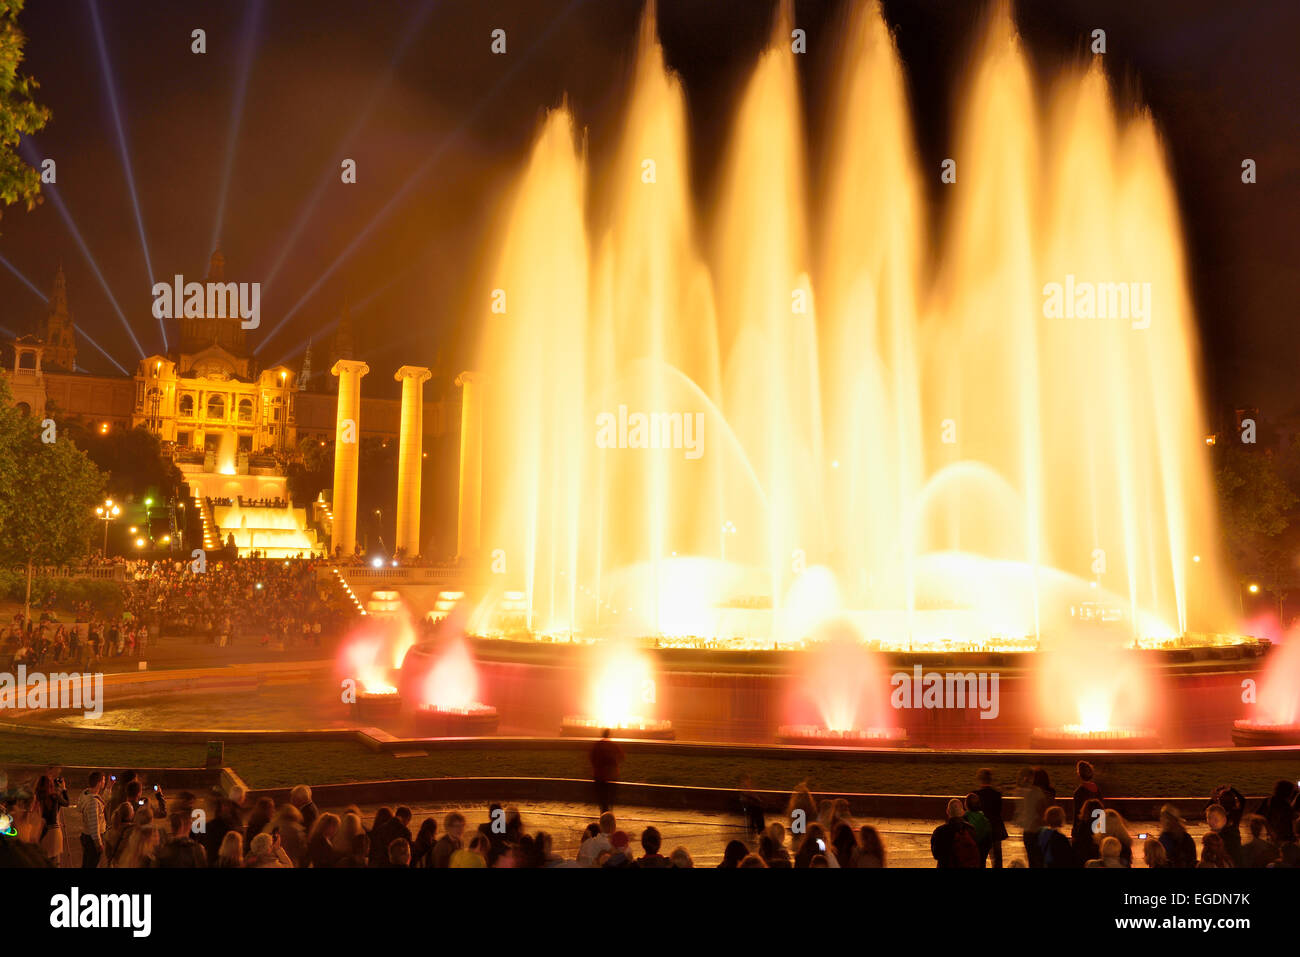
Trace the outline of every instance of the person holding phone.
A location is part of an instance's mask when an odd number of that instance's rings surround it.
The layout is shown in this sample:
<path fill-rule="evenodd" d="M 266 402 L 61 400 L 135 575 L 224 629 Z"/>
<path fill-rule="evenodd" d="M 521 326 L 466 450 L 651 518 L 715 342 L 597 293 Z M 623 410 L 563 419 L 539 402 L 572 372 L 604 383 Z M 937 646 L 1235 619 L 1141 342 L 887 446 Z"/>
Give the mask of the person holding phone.
<path fill-rule="evenodd" d="M 34 804 L 41 820 L 41 829 L 38 843 L 42 851 L 54 867 L 60 867 L 63 854 L 63 831 L 61 823 L 61 810 L 70 804 L 66 784 L 60 767 L 49 770 L 38 779 L 34 792 Z"/>

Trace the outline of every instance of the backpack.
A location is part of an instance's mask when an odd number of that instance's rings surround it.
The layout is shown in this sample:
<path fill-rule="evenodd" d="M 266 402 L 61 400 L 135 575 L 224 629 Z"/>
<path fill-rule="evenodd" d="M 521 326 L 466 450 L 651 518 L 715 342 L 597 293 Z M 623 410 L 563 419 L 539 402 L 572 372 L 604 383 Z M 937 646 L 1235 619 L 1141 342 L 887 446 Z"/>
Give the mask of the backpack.
<path fill-rule="evenodd" d="M 952 843 L 952 854 L 955 865 L 962 868 L 980 868 L 982 863 L 982 856 L 977 845 L 973 828 L 969 827 L 955 827 Z"/>

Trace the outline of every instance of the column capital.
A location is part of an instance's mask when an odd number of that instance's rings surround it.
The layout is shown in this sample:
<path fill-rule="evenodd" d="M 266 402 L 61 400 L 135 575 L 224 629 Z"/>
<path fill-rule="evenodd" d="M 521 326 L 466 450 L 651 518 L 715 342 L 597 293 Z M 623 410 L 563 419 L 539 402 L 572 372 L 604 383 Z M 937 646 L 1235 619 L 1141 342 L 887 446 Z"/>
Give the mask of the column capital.
<path fill-rule="evenodd" d="M 430 379 L 432 375 L 431 371 L 427 368 L 410 365 L 403 365 L 395 372 L 394 379 L 397 381 L 402 381 L 408 379 L 414 379 L 418 383 L 422 383 Z"/>
<path fill-rule="evenodd" d="M 467 370 L 460 373 L 454 380 L 454 384 L 459 387 L 463 387 L 469 384 L 476 383 L 482 383 L 485 378 L 482 373 L 470 370 Z"/>
<path fill-rule="evenodd" d="M 370 371 L 367 362 L 356 360 L 340 359 L 335 363 L 331 369 L 331 373 L 336 376 L 341 376 L 346 373 L 355 373 L 360 377 L 364 376 Z"/>

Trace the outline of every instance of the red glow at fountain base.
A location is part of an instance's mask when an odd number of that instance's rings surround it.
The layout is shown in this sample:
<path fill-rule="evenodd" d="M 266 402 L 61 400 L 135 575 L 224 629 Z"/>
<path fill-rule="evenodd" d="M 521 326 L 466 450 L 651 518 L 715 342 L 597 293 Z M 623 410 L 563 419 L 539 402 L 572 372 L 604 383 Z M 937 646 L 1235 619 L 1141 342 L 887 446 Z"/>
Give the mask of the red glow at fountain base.
<path fill-rule="evenodd" d="M 363 721 L 372 722 L 397 718 L 401 710 L 402 699 L 395 689 L 390 691 L 363 691 L 358 693 L 352 708 L 354 717 Z"/>
<path fill-rule="evenodd" d="M 602 722 L 594 718 L 579 716 L 567 716 L 562 719 L 561 728 L 561 737 L 599 737 L 605 729 L 609 729 L 614 737 L 653 740 L 675 740 L 675 733 L 669 720 L 658 721 L 651 719 L 626 719 L 615 722 Z"/>
<path fill-rule="evenodd" d="M 1067 725 L 1053 728 L 1034 728 L 1029 746 L 1034 749 L 1055 750 L 1095 749 L 1100 750 L 1142 750 L 1160 748 L 1159 739 L 1152 729 L 1112 728 L 1101 730 L 1090 730 L 1077 726 Z"/>
<path fill-rule="evenodd" d="M 417 733 L 423 736 L 446 737 L 476 737 L 496 734 L 499 724 L 499 716 L 496 707 L 476 703 L 462 707 L 427 705 L 414 711 L 414 725 Z"/>
<path fill-rule="evenodd" d="M 1300 724 L 1273 724 L 1245 719 L 1234 721 L 1232 739 L 1235 746 L 1242 747 L 1287 746 L 1300 746 Z"/>
<path fill-rule="evenodd" d="M 840 731 L 813 725 L 785 725 L 778 728 L 777 737 L 778 744 L 826 746 L 844 745 L 883 748 L 906 747 L 908 739 L 907 730 L 900 728 L 857 728 Z"/>

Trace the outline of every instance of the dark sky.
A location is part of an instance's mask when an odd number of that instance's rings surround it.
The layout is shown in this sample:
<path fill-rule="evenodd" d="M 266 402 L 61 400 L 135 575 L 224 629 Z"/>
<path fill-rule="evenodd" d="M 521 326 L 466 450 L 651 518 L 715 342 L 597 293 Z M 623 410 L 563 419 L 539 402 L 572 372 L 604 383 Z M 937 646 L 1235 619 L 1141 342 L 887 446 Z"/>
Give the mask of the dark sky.
<path fill-rule="evenodd" d="M 470 297 L 483 298 L 475 282 L 493 218 L 544 111 L 568 95 L 598 159 L 615 135 L 642 0 L 280 0 L 209 2 L 99 0 L 98 13 L 154 275 L 202 278 L 218 222 L 228 278 L 262 282 L 262 328 L 249 334 L 262 363 L 298 358 L 308 336 L 328 333 L 346 297 L 353 303 L 363 356 L 381 369 L 407 362 L 459 364 Z M 1300 3 L 1205 0 L 1025 0 L 1015 6 L 1017 21 L 1045 81 L 1100 25 L 1108 34 L 1107 66 L 1118 81 L 1149 103 L 1169 142 L 1185 219 L 1207 369 L 1216 404 L 1261 405 L 1266 415 L 1297 410 L 1295 304 L 1300 298 L 1300 245 L 1294 221 L 1300 202 L 1295 145 L 1300 114 Z M 31 154 L 58 160 L 58 194 L 143 351 L 162 346 L 90 6 L 86 0 L 30 0 L 20 21 L 29 38 L 24 68 L 41 82 L 40 98 L 54 113 Z M 688 83 L 697 189 L 709 191 L 733 102 L 770 30 L 772 0 L 659 0 L 659 26 L 670 63 Z M 953 105 L 985 3 L 962 0 L 886 0 L 909 73 L 923 162 L 936 169 L 951 136 Z M 118 362 L 132 370 L 140 353 L 52 197 L 30 214 L 11 206 L 0 221 L 0 255 L 45 292 L 60 259 L 68 272 L 74 317 Z M 812 112 L 821 104 L 846 0 L 798 0 L 795 19 L 809 34 L 809 54 L 802 59 L 805 98 Z M 42 302 L 11 271 L 0 266 L 0 326 L 21 333 L 41 314 Z M 359 161 L 359 183 L 344 187 L 337 176 L 343 156 Z M 509 54 L 491 56 L 488 33 L 498 26 L 508 31 Z M 1259 161 L 1259 184 L 1242 186 L 1239 165 L 1246 156 Z M 113 368 L 83 340 L 81 362 L 97 372 Z M 207 54 L 190 53 L 190 31 L 207 30 Z M 235 118 L 242 76 L 247 78 L 242 110 Z M 396 387 L 377 374 L 373 389 Z"/>

